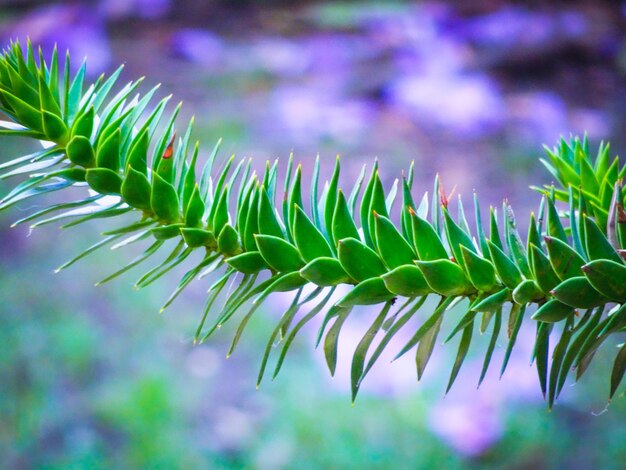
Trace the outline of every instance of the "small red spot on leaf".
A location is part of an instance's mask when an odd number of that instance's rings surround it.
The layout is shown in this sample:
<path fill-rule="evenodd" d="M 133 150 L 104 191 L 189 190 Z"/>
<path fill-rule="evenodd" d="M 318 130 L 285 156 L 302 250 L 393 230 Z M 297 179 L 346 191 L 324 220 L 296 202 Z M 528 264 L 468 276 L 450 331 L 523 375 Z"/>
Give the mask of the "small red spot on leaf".
<path fill-rule="evenodd" d="M 171 139 L 162 156 L 163 159 L 168 159 L 172 157 L 173 155 L 174 142 L 176 137 L 176 133 L 175 131 Z"/>

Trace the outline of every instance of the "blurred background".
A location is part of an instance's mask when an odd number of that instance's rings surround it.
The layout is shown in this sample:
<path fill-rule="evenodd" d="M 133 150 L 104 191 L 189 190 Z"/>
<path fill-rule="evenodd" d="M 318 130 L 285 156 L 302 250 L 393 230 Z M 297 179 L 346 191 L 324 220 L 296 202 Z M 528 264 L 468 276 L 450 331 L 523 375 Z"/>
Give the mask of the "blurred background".
<path fill-rule="evenodd" d="M 413 357 L 388 364 L 391 356 L 383 357 L 365 381 L 355 406 L 349 404 L 349 356 L 376 312 L 363 309 L 355 312 L 342 333 L 338 374 L 330 380 L 321 351 L 313 352 L 315 323 L 296 339 L 280 376 L 254 391 L 261 353 L 278 315 L 291 299 L 277 297 L 253 320 L 234 357 L 223 359 L 235 329 L 231 324 L 200 348 L 191 344 L 209 281 L 199 281 L 162 315 L 157 312 L 186 267 L 138 293 L 130 287 L 143 270 L 96 289 L 91 285 L 133 257 L 133 250 L 113 255 L 103 252 L 55 276 L 52 270 L 93 242 L 107 223 L 66 231 L 7 227 L 29 207 L 18 207 L 0 215 L 0 454 L 3 468 L 420 468 L 619 469 L 626 463 L 626 403 L 622 397 L 606 408 L 611 345 L 606 345 L 582 383 L 567 388 L 551 414 L 541 398 L 536 373 L 528 364 L 534 331 L 522 331 L 518 347 L 502 383 L 496 374 L 503 352 L 500 344 L 486 382 L 475 390 L 487 338 L 477 338 L 452 392 L 443 397 L 458 342 L 436 350 L 422 383 L 417 384 Z M 308 170 L 318 152 L 328 173 L 336 154 L 343 156 L 343 185 L 350 185 L 364 164 L 378 158 L 387 187 L 415 160 L 417 189 L 429 190 L 436 172 L 468 202 L 476 189 L 484 206 L 510 199 L 521 223 L 540 200 L 527 186 L 551 182 L 538 161 L 543 143 L 552 146 L 561 135 L 587 133 L 593 145 L 610 139 L 615 153 L 626 146 L 626 3 L 605 1 L 544 2 L 482 1 L 387 2 L 106 0 L 59 3 L 22 0 L 0 0 L 0 40 L 28 37 L 49 52 L 55 43 L 70 50 L 75 64 L 87 55 L 91 78 L 126 63 L 125 80 L 146 76 L 144 91 L 161 82 L 160 94 L 184 101 L 183 117 L 196 116 L 196 135 L 204 144 L 204 157 L 218 138 L 224 137 L 223 155 L 251 156 L 259 163 L 294 153 Z M 28 150 L 33 143 L 0 139 L 3 161 Z M 389 349 L 393 353 L 403 345 L 401 336 Z M 5 193 L 11 182 L 2 182 L 0 193 Z"/>

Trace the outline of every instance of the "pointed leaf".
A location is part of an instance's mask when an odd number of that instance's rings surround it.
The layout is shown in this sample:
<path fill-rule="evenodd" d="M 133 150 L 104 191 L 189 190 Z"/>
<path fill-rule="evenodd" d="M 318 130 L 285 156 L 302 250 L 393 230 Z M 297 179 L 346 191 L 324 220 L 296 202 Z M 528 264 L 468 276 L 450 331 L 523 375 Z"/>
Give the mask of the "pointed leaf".
<path fill-rule="evenodd" d="M 239 236 L 237 232 L 230 224 L 226 224 L 222 229 L 217 239 L 217 247 L 220 253 L 222 253 L 227 256 L 233 256 L 238 254 L 242 252 L 242 247 L 239 240 Z"/>
<path fill-rule="evenodd" d="M 151 190 L 151 197 L 150 202 L 152 210 L 156 216 L 158 218 L 168 223 L 175 223 L 179 221 L 178 202 L 178 198 L 174 187 L 157 174 L 153 172 L 153 184 Z"/>
<path fill-rule="evenodd" d="M 495 270 L 492 264 L 488 260 L 481 257 L 473 251 L 469 250 L 464 246 L 460 245 L 464 265 L 468 274 L 469 280 L 477 290 L 485 292 L 491 292 L 498 288 L 499 284 L 495 275 Z"/>
<path fill-rule="evenodd" d="M 554 299 L 552 299 L 541 306 L 530 318 L 536 321 L 547 323 L 553 323 L 561 321 L 569 317 L 574 312 L 574 308 L 559 301 Z"/>
<path fill-rule="evenodd" d="M 411 216 L 413 237 L 415 244 L 415 248 L 420 260 L 425 261 L 431 261 L 439 259 L 447 259 L 448 255 L 440 239 L 432 225 L 431 225 L 425 220 L 418 216 L 415 212 L 411 212 Z"/>
<path fill-rule="evenodd" d="M 417 266 L 411 265 L 403 265 L 383 275 L 382 278 L 387 289 L 394 294 L 409 297 L 414 297 L 426 295 L 432 292 L 421 271 Z"/>
<path fill-rule="evenodd" d="M 550 293 L 560 302 L 575 308 L 593 308 L 605 304 L 609 300 L 593 288 L 588 279 L 583 276 L 569 278 L 558 285 Z"/>
<path fill-rule="evenodd" d="M 260 234 L 255 236 L 256 243 L 260 253 L 270 267 L 278 272 L 287 272 L 298 271 L 305 265 L 296 248 L 288 242 L 280 238 L 269 235 L 262 235 Z"/>
<path fill-rule="evenodd" d="M 344 323 L 353 308 L 338 307 L 335 307 L 337 312 L 336 314 L 337 318 L 327 334 L 324 341 L 324 352 L 326 360 L 331 376 L 334 376 L 336 365 L 339 334 Z"/>
<path fill-rule="evenodd" d="M 237 270 L 245 274 L 255 274 L 263 270 L 268 268 L 268 266 L 264 259 L 258 251 L 248 251 L 236 256 L 230 257 L 225 262 Z"/>
<path fill-rule="evenodd" d="M 392 293 L 388 291 L 383 280 L 379 277 L 375 277 L 361 282 L 354 287 L 341 299 L 337 303 L 338 306 L 346 308 L 361 305 L 373 305 L 388 301 L 395 297 Z"/>
<path fill-rule="evenodd" d="M 95 162 L 95 156 L 93 148 L 90 142 L 86 137 L 80 136 L 75 136 L 69 143 L 66 148 L 67 155 L 72 163 L 85 167 L 91 167 Z"/>
<path fill-rule="evenodd" d="M 335 286 L 342 283 L 346 283 L 350 282 L 350 278 L 343 268 L 341 264 L 337 259 L 326 257 L 319 257 L 310 262 L 299 271 L 302 277 L 311 282 L 319 286 Z"/>
<path fill-rule="evenodd" d="M 356 239 L 350 238 L 339 240 L 338 249 L 338 255 L 340 263 L 346 272 L 354 279 L 358 282 L 371 278 L 380 276 L 386 272 L 384 265 L 376 253 L 370 248 Z"/>
<path fill-rule="evenodd" d="M 587 264 L 582 267 L 584 274 L 594 288 L 596 290 L 608 298 L 615 301 L 622 303 L 626 302 L 626 265 L 609 260 L 598 259 Z"/>
<path fill-rule="evenodd" d="M 417 261 L 416 264 L 421 271 L 432 290 L 444 296 L 455 296 L 464 295 L 476 291 L 466 277 L 459 265 L 448 260 L 441 259 L 433 261 Z"/>
<path fill-rule="evenodd" d="M 118 195 L 121 193 L 122 179 L 119 174 L 109 169 L 103 168 L 91 168 L 87 170 L 86 179 L 89 185 L 97 192 L 101 194 L 107 194 Z"/>
<path fill-rule="evenodd" d="M 352 402 L 355 401 L 360 385 L 363 376 L 364 364 L 367 353 L 376 335 L 380 329 L 392 305 L 392 302 L 387 302 L 359 343 L 356 348 L 353 356 L 351 368 L 351 378 Z"/>
<path fill-rule="evenodd" d="M 328 257 L 332 256 L 332 251 L 325 238 L 300 207 L 296 206 L 295 211 L 293 231 L 293 236 L 296 246 L 302 257 L 307 263 L 321 257 Z"/>
<path fill-rule="evenodd" d="M 336 246 L 340 239 L 353 238 L 359 240 L 360 236 L 351 214 L 350 209 L 343 193 L 341 190 L 339 190 L 334 211 L 332 222 L 332 230 L 333 242 Z"/>
<path fill-rule="evenodd" d="M 612 370 L 611 374 L 610 387 L 609 399 L 612 399 L 620 384 L 625 374 L 626 370 L 626 343 L 623 343 L 615 359 Z"/>
<path fill-rule="evenodd" d="M 462 365 L 468 352 L 471 341 L 473 330 L 474 325 L 473 321 L 464 328 L 457 354 L 448 384 L 446 388 L 446 393 L 448 393 L 454 383 Z"/>
<path fill-rule="evenodd" d="M 374 220 L 375 238 L 378 251 L 383 262 L 389 269 L 394 269 L 403 265 L 410 265 L 416 257 L 411 247 L 398 231 L 393 224 L 387 217 L 374 213 Z"/>

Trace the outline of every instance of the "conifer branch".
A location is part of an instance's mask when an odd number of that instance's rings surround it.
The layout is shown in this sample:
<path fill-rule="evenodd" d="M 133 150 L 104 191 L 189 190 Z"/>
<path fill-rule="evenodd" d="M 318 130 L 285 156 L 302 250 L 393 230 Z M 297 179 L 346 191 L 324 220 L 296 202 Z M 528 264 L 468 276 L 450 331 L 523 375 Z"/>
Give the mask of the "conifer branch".
<path fill-rule="evenodd" d="M 178 133 L 174 125 L 181 105 L 166 113 L 169 96 L 153 104 L 156 87 L 142 97 L 136 91 L 141 81 L 129 82 L 112 95 L 122 69 L 87 85 L 84 64 L 71 76 L 69 53 L 61 64 L 56 49 L 48 62 L 28 44 L 25 52 L 19 43 L 12 43 L 0 58 L 0 110 L 13 122 L 0 124 L 0 135 L 29 137 L 51 143 L 45 149 L 1 164 L 2 178 L 19 177 L 23 180 L 0 200 L 0 211 L 36 196 L 79 186 L 92 192 L 82 199 L 50 205 L 15 222 L 33 227 L 61 222 L 63 229 L 92 220 L 131 214 L 134 222 L 103 233 L 103 238 L 58 269 L 64 269 L 99 249 L 145 242 L 143 254 L 100 282 L 106 282 L 162 252 L 175 245 L 164 261 L 149 269 L 135 284 L 139 288 L 149 285 L 198 252 L 202 260 L 188 271 L 163 306 L 165 310 L 194 279 L 215 273 L 196 334 L 196 341 L 202 342 L 243 309 L 229 354 L 233 352 L 253 314 L 273 292 L 293 292 L 293 302 L 280 318 L 265 348 L 257 384 L 263 379 L 273 345 L 279 340 L 281 349 L 273 375 L 278 373 L 295 336 L 314 316 L 324 316 L 318 337 L 332 375 L 335 370 L 340 332 L 355 306 L 378 305 L 381 310 L 353 353 L 351 375 L 353 401 L 366 374 L 400 329 L 415 328 L 408 343 L 400 349 L 397 357 L 414 350 L 420 378 L 438 339 L 442 320 L 451 307 L 465 299 L 467 310 L 445 340 L 461 337 L 448 388 L 452 386 L 471 345 L 474 329 L 491 335 L 479 383 L 487 372 L 503 322 L 508 321 L 505 356 L 500 370 L 503 375 L 522 323 L 533 322 L 537 331 L 533 355 L 543 393 L 551 407 L 573 368 L 577 379 L 584 374 L 599 347 L 609 338 L 626 331 L 626 222 L 624 180 L 626 169 L 603 143 L 593 157 L 587 139 L 562 140 L 541 160 L 559 185 L 535 188 L 543 196 L 538 214 L 531 214 L 526 242 L 521 239 L 510 204 L 504 202 L 500 214 L 494 207 L 489 209 L 489 236 L 483 228 L 479 200 L 474 197 L 475 228 L 470 230 L 460 198 L 456 218 L 450 214 L 448 201 L 436 178 L 431 199 L 425 194 L 416 205 L 412 165 L 397 187 L 386 193 L 375 162 L 366 181 L 361 176 L 349 193 L 340 189 L 340 160 L 318 200 L 320 163 L 316 161 L 310 191 L 310 209 L 304 208 L 302 169 L 290 157 L 284 179 L 279 178 L 278 165 L 267 163 L 263 176 L 253 173 L 250 160 L 219 159 L 219 141 L 200 172 L 196 173 L 199 145 L 191 142 L 193 119 Z M 610 398 L 616 393 L 626 368 L 623 346 L 616 356 L 610 381 Z M 439 299 L 435 311 L 423 313 L 419 327 L 409 326 L 429 295 Z M 338 302 L 328 304 L 332 294 L 341 283 L 352 287 Z M 233 280 L 235 285 L 221 308 L 216 302 Z M 394 201 L 400 199 L 399 224 L 392 222 Z M 285 195 L 277 211 L 277 193 Z M 550 358 L 549 341 L 557 342 Z"/>

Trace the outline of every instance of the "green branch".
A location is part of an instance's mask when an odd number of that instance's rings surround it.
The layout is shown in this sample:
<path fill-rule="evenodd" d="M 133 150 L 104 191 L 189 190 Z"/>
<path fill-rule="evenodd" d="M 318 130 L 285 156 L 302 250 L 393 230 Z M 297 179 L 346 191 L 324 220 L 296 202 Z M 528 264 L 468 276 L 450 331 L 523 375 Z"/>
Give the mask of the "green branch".
<path fill-rule="evenodd" d="M 301 165 L 294 170 L 291 157 L 280 189 L 277 163 L 267 164 L 262 177 L 251 170 L 251 161 L 228 159 L 215 171 L 219 142 L 198 176 L 196 170 L 199 145 L 191 142 L 193 120 L 177 135 L 174 125 L 180 106 L 166 114 L 167 98 L 151 105 L 156 87 L 142 97 L 135 92 L 141 81 L 130 82 L 111 95 L 122 69 L 89 85 L 85 83 L 85 64 L 71 77 L 69 55 L 61 68 L 56 50 L 48 63 L 28 45 L 25 54 L 18 43 L 11 44 L 0 59 L 0 110 L 14 122 L 0 124 L 0 135 L 29 137 L 50 142 L 51 146 L 0 165 L 5 177 L 20 176 L 24 180 L 0 200 L 0 210 L 39 195 L 72 187 L 91 188 L 93 195 L 78 200 L 50 205 L 15 222 L 34 227 L 60 221 L 64 229 L 90 220 L 134 214 L 134 222 L 106 232 L 103 239 L 59 268 L 63 269 L 102 247 L 143 242 L 149 244 L 140 256 L 101 282 L 110 280 L 172 246 L 166 240 L 176 240 L 172 252 L 136 282 L 137 287 L 146 287 L 199 251 L 203 259 L 186 273 L 164 305 L 163 310 L 196 278 L 215 272 L 217 281 L 211 286 L 195 339 L 201 342 L 243 309 L 229 355 L 233 352 L 253 313 L 274 292 L 294 292 L 293 303 L 282 315 L 266 346 L 257 383 L 261 383 L 273 345 L 278 341 L 283 345 L 273 373 L 275 377 L 296 334 L 315 316 L 324 315 L 318 338 L 332 374 L 335 370 L 340 332 L 355 306 L 380 305 L 380 311 L 355 350 L 352 359 L 352 396 L 354 400 L 366 374 L 400 329 L 409 330 L 408 323 L 425 304 L 426 296 L 438 297 L 438 303 L 397 355 L 415 351 L 418 377 L 422 375 L 439 336 L 442 320 L 450 308 L 466 298 L 467 310 L 445 340 L 461 336 L 448 387 L 452 387 L 470 347 L 475 328 L 491 335 L 479 383 L 486 375 L 503 322 L 508 322 L 503 374 L 523 321 L 535 323 L 537 332 L 533 356 L 543 393 L 551 407 L 573 368 L 577 379 L 585 372 L 599 347 L 610 337 L 626 331 L 626 231 L 625 194 L 622 183 L 626 170 L 617 158 L 609 159 L 609 145 L 602 145 L 593 158 L 586 139 L 562 140 L 542 161 L 560 187 L 535 188 L 543 195 L 538 215 L 531 214 L 526 242 L 521 240 L 511 208 L 505 201 L 500 215 L 490 207 L 488 236 L 483 228 L 479 201 L 474 197 L 476 228 L 470 230 L 460 198 L 457 217 L 451 217 L 447 198 L 436 179 L 431 200 L 426 195 L 416 205 L 412 187 L 413 167 L 389 193 L 384 190 L 376 162 L 366 179 L 365 169 L 349 193 L 340 189 L 340 160 L 336 161 L 333 176 L 319 195 L 319 159 L 315 164 L 310 192 L 310 211 L 305 210 Z M 610 398 L 615 394 L 626 368 L 624 345 L 615 358 L 610 384 Z M 331 306 L 328 301 L 339 284 L 352 286 L 344 297 Z M 234 279 L 235 288 L 219 309 L 215 303 Z M 400 199 L 399 224 L 392 223 L 395 199 Z M 557 345 L 549 358 L 551 339 Z M 276 193 L 285 195 L 277 207 Z M 530 316 L 530 303 L 539 306 Z M 397 297 L 407 298 L 397 308 Z"/>

